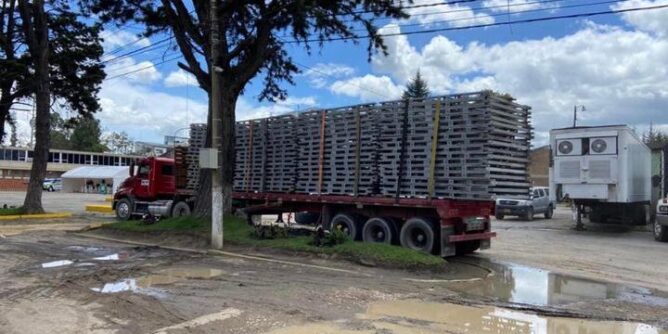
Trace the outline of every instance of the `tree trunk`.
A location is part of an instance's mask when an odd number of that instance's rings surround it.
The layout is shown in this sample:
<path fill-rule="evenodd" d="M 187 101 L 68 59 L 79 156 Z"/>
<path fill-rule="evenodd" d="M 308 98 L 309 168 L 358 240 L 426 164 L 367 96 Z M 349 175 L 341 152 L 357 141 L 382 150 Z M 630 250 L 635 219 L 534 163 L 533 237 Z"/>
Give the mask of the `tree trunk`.
<path fill-rule="evenodd" d="M 49 152 L 50 132 L 50 91 L 48 29 L 43 0 L 35 0 L 32 5 L 24 5 L 32 7 L 32 17 L 23 16 L 23 20 L 29 20 L 33 21 L 31 37 L 29 42 L 31 55 L 35 68 L 36 96 L 35 100 L 36 108 L 35 134 L 36 142 L 34 149 L 33 159 L 27 193 L 24 202 L 24 210 L 28 213 L 44 213 L 41 200 L 43 179 L 46 173 Z M 23 15 L 29 11 L 22 11 Z"/>
<path fill-rule="evenodd" d="M 9 118 L 10 108 L 11 108 L 11 104 L 5 101 L 5 99 L 0 96 L 0 145 L 2 144 L 6 134 L 5 125 L 5 124 Z M 1 93 L 0 93 L 0 95 L 5 95 Z M 0 92 L 5 92 L 3 91 L 5 90 L 1 91 Z"/>
<path fill-rule="evenodd" d="M 224 198 L 223 209 L 225 214 L 230 214 L 232 211 L 232 195 L 234 175 L 235 157 L 235 115 L 237 96 L 232 93 L 224 92 L 222 98 L 224 106 L 221 117 L 222 123 L 221 127 L 222 137 L 219 157 L 219 161 L 222 165 L 221 171 L 222 175 L 223 197 Z M 211 171 L 205 170 L 201 170 L 200 175 L 198 196 L 195 206 L 194 214 L 198 217 L 211 217 Z M 210 146 L 211 140 L 211 116 L 208 117 L 207 140 L 206 146 Z"/>

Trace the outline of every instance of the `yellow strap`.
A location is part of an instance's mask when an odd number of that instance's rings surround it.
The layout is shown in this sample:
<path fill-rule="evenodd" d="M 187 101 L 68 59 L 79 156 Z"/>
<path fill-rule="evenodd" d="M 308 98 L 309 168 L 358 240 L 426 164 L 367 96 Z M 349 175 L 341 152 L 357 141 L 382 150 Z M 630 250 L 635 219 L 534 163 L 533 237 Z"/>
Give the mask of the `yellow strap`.
<path fill-rule="evenodd" d="M 431 155 L 429 171 L 428 188 L 429 199 L 434 196 L 435 184 L 434 176 L 435 172 L 436 156 L 438 140 L 439 131 L 440 117 L 441 106 L 440 101 L 436 101 L 435 104 L 434 122 L 433 127 L 432 145 L 431 150 Z"/>

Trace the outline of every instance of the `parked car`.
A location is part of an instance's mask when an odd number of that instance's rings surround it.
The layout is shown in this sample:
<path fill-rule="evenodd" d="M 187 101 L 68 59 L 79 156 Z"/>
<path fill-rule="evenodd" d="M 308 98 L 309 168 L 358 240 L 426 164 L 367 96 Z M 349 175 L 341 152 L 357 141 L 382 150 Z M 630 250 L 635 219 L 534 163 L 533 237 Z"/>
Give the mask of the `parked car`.
<path fill-rule="evenodd" d="M 653 231 L 655 240 L 663 242 L 668 242 L 668 197 L 667 199 L 662 200 L 657 203 L 656 213 L 656 217 L 654 221 Z"/>
<path fill-rule="evenodd" d="M 531 190 L 531 198 L 527 200 L 508 198 L 497 198 L 495 212 L 495 217 L 500 220 L 507 216 L 517 216 L 525 220 L 532 220 L 535 214 L 543 214 L 546 219 L 552 218 L 554 210 L 556 206 L 549 198 L 549 188 L 545 187 L 533 187 Z"/>
<path fill-rule="evenodd" d="M 43 183 L 43 189 L 51 192 L 55 191 L 59 191 L 62 190 L 62 180 L 58 178 L 54 178 L 56 179 L 45 179 Z"/>

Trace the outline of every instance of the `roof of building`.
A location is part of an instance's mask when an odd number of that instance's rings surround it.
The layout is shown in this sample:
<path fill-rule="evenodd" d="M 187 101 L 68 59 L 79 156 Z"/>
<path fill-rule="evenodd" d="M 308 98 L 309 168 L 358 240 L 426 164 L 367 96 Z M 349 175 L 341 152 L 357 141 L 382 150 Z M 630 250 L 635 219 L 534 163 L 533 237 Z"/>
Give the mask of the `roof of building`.
<path fill-rule="evenodd" d="M 83 178 L 88 179 L 104 179 L 117 178 L 129 175 L 129 167 L 125 166 L 83 166 L 81 167 L 75 168 L 62 174 L 61 178 L 65 179 L 70 178 L 75 179 L 79 179 Z"/>

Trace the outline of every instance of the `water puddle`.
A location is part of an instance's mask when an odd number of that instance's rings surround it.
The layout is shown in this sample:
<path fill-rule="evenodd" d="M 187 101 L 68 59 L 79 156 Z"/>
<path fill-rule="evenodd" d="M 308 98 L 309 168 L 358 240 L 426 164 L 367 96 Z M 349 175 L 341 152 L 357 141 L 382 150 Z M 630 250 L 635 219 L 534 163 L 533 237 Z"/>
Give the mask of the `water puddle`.
<path fill-rule="evenodd" d="M 68 266 L 74 263 L 73 261 L 69 260 L 57 260 L 59 261 L 55 261 L 43 263 L 41 265 L 42 268 L 54 268 L 64 266 Z"/>
<path fill-rule="evenodd" d="M 148 275 L 137 278 L 130 278 L 115 282 L 106 283 L 100 288 L 92 288 L 91 290 L 102 293 L 115 293 L 128 291 L 137 293 L 150 294 L 163 293 L 159 290 L 153 289 L 154 286 L 167 285 L 190 279 L 210 279 L 224 274 L 223 270 L 208 268 L 167 268 Z"/>
<path fill-rule="evenodd" d="M 485 261 L 478 264 L 495 270 L 494 275 L 482 281 L 467 283 L 456 283 L 447 287 L 465 295 L 471 295 L 506 302 L 539 306 L 545 306 L 562 305 L 571 303 L 613 299 L 658 306 L 668 307 L 668 293 L 645 288 L 594 280 L 580 277 L 560 274 L 521 265 L 489 263 Z"/>
<path fill-rule="evenodd" d="M 398 301 L 386 301 L 370 304 L 364 314 L 358 314 L 354 321 L 344 321 L 320 323 L 313 323 L 301 326 L 295 326 L 278 329 L 269 333 L 274 334 L 339 333 L 403 333 L 407 334 L 422 333 L 483 333 L 526 334 L 530 333 L 541 334 L 605 334 L 609 333 L 630 334 L 668 334 L 667 332 L 647 324 L 627 322 L 596 321 L 572 318 L 545 317 L 533 314 L 495 307 L 477 307 L 443 303 L 436 303 L 413 300 L 402 300 Z"/>

